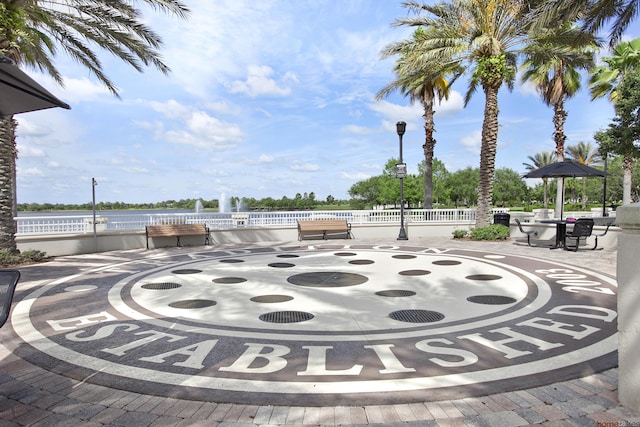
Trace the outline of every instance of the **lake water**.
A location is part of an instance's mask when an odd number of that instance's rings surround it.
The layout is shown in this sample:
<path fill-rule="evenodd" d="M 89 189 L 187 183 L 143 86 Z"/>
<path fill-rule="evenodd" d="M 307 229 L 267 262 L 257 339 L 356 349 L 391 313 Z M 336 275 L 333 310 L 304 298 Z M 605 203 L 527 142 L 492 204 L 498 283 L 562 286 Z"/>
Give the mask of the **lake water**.
<path fill-rule="evenodd" d="M 157 209 L 159 210 L 150 209 L 148 210 L 114 210 L 96 211 L 96 216 L 108 216 L 131 215 L 173 214 L 186 213 L 196 213 L 191 210 L 185 210 L 175 209 L 166 210 Z M 58 216 L 92 216 L 94 211 L 54 211 L 52 212 L 18 212 L 18 217 Z M 215 211 L 205 211 L 206 213 Z"/>

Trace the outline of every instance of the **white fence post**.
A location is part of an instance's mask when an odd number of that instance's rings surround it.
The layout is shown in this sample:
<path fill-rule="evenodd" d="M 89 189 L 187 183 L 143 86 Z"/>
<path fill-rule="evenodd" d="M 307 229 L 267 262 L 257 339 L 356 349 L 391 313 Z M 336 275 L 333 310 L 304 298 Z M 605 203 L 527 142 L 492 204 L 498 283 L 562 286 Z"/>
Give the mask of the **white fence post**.
<path fill-rule="evenodd" d="M 618 289 L 619 373 L 619 401 L 626 407 L 640 412 L 640 279 L 640 264 L 637 257 L 640 252 L 640 203 L 618 207 L 616 214 L 616 223 L 623 230 L 618 239 L 617 272 Z"/>

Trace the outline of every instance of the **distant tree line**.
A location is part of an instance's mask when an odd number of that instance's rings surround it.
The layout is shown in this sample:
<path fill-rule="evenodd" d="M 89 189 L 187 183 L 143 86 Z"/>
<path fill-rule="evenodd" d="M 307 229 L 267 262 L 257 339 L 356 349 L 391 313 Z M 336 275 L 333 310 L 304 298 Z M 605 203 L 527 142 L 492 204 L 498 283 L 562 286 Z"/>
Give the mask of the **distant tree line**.
<path fill-rule="evenodd" d="M 478 200 L 477 192 L 479 176 L 479 169 L 469 167 L 450 173 L 441 161 L 434 157 L 433 164 L 433 208 L 466 207 L 476 207 Z M 391 158 L 381 174 L 353 184 L 349 191 L 351 198 L 350 205 L 355 209 L 370 209 L 375 206 L 400 207 L 399 179 L 395 177 L 395 167 L 397 159 Z M 493 192 L 493 207 L 543 207 L 544 187 L 542 181 L 533 187 L 529 187 L 519 172 L 508 168 L 497 168 L 494 173 Z M 576 208 L 586 207 L 587 202 L 592 205 L 602 205 L 603 197 L 603 178 L 580 179 L 565 179 L 565 191 L 567 203 L 580 203 Z M 606 205 L 614 207 L 621 204 L 623 196 L 623 156 L 613 156 L 608 159 Z M 423 180 L 424 161 L 418 166 L 419 174 L 409 174 L 403 179 L 405 206 L 412 208 L 420 208 L 424 206 L 422 186 Z M 640 197 L 640 165 L 636 165 L 637 173 L 633 173 L 632 198 Z M 550 179 L 548 185 L 548 193 L 556 194 L 556 180 Z"/>
<path fill-rule="evenodd" d="M 337 210 L 342 209 L 371 209 L 376 206 L 400 208 L 399 179 L 395 177 L 396 158 L 391 158 L 380 175 L 373 176 L 352 185 L 349 190 L 350 200 L 339 200 L 330 195 L 323 200 L 317 199 L 314 192 L 297 193 L 292 199 L 284 195 L 280 198 L 266 197 L 261 199 L 233 196 L 229 197 L 232 212 L 238 209 L 245 211 Z M 434 157 L 433 164 L 433 208 L 477 207 L 479 169 L 469 167 L 450 173 L 441 161 Z M 517 171 L 507 168 L 497 168 L 494 175 L 493 205 L 497 207 L 544 207 L 544 186 L 542 181 L 533 187 L 529 187 Z M 95 203 L 98 211 L 159 209 L 194 210 L 198 200 L 206 211 L 219 211 L 219 199 L 179 199 L 148 203 L 102 202 Z M 585 208 L 586 204 L 601 205 L 603 198 L 603 180 L 599 178 L 583 179 L 564 179 L 567 203 L 581 203 L 576 209 Z M 622 203 L 624 182 L 624 156 L 608 156 L 606 205 L 614 207 Z M 418 166 L 419 174 L 409 174 L 403 179 L 405 206 L 412 208 L 422 208 L 424 204 L 424 160 Z M 18 203 L 18 211 L 23 212 L 92 211 L 91 202 L 80 204 Z M 630 195 L 635 200 L 640 200 L 640 164 L 635 163 Z M 556 181 L 550 178 L 547 190 L 549 194 L 556 194 Z"/>
<path fill-rule="evenodd" d="M 279 199 L 268 197 L 260 199 L 241 197 L 229 197 L 231 204 L 230 210 L 235 211 L 238 207 L 242 210 L 295 210 L 326 209 L 350 209 L 349 200 L 338 200 L 330 195 L 324 200 L 318 200 L 313 192 L 303 194 L 297 193 L 293 199 L 284 196 Z M 167 209 L 186 210 L 195 210 L 196 204 L 200 200 L 203 209 L 208 210 L 218 211 L 220 208 L 218 199 L 205 200 L 205 199 L 181 199 L 179 200 L 169 200 L 153 203 L 96 202 L 96 210 L 100 211 L 119 210 L 163 210 Z M 17 204 L 19 212 L 43 212 L 66 211 L 91 211 L 93 207 L 91 202 L 79 204 L 43 203 L 21 203 Z"/>

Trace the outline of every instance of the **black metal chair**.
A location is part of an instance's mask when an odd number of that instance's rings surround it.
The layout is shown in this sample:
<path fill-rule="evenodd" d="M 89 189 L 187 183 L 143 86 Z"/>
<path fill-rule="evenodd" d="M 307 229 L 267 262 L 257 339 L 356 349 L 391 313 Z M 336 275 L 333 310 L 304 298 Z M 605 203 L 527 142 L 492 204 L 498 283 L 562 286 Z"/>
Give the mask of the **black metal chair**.
<path fill-rule="evenodd" d="M 607 222 L 604 232 L 603 232 L 599 234 L 592 234 L 595 238 L 595 243 L 593 248 L 591 249 L 595 251 L 598 245 L 598 237 L 602 237 L 606 235 L 610 226 L 614 223 L 613 222 L 609 222 L 608 224 Z"/>
<path fill-rule="evenodd" d="M 592 235 L 594 224 L 594 220 L 590 218 L 578 218 L 575 223 L 572 230 L 566 232 L 565 237 L 565 246 L 564 246 L 566 250 L 572 250 L 577 252 L 580 244 L 580 239 L 586 239 Z M 567 242 L 568 239 L 575 239 L 575 246 L 568 245 Z"/>
<path fill-rule="evenodd" d="M 537 236 L 539 231 L 535 230 L 524 230 L 519 219 L 515 217 L 515 222 L 522 233 L 527 235 L 527 242 L 529 246 L 531 246 L 530 237 L 532 235 Z"/>
<path fill-rule="evenodd" d="M 20 273 L 18 270 L 6 269 L 1 269 L 0 274 L 0 327 L 3 326 L 8 318 L 15 289 L 20 278 Z"/>

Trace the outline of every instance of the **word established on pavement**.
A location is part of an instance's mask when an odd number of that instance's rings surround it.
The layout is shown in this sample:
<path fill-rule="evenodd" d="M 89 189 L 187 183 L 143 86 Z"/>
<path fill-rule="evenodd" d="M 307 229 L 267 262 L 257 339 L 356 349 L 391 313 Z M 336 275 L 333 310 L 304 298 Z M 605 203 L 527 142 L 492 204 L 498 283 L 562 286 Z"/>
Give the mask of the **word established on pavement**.
<path fill-rule="evenodd" d="M 617 366 L 616 287 L 615 279 L 583 268 L 513 255 L 464 250 L 400 246 L 321 244 L 200 250 L 145 255 L 141 259 L 110 262 L 45 284 L 25 297 L 13 308 L 12 325 L 21 342 L 14 350 L 20 357 L 63 375 L 89 382 L 141 393 L 224 402 L 300 405 L 373 404 L 450 399 L 535 387 Z"/>

